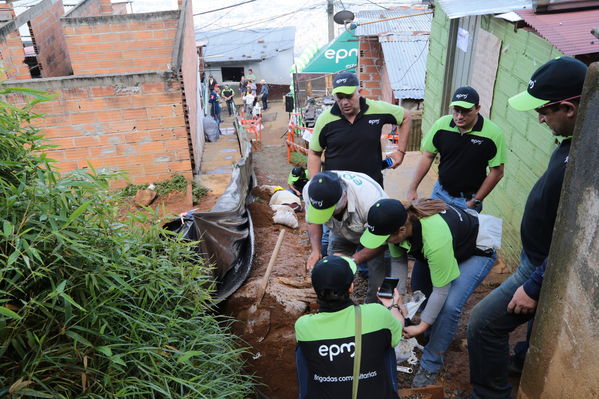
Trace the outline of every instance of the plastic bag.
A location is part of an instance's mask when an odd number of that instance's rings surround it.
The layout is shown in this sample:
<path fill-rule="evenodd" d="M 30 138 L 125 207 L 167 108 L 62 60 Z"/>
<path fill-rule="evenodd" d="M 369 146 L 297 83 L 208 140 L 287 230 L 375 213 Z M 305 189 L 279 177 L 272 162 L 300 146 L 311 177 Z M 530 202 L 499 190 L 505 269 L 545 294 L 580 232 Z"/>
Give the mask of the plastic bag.
<path fill-rule="evenodd" d="M 502 219 L 496 217 L 491 215 L 481 214 L 478 215 L 479 223 L 479 229 L 476 242 L 477 248 L 478 248 L 484 251 L 490 249 L 496 250 L 501 247 L 502 233 Z"/>
<path fill-rule="evenodd" d="M 276 212 L 273 216 L 273 222 L 277 224 L 281 224 L 287 226 L 291 228 L 296 228 L 300 225 L 294 211 L 291 207 L 284 205 L 271 205 L 271 208 Z"/>

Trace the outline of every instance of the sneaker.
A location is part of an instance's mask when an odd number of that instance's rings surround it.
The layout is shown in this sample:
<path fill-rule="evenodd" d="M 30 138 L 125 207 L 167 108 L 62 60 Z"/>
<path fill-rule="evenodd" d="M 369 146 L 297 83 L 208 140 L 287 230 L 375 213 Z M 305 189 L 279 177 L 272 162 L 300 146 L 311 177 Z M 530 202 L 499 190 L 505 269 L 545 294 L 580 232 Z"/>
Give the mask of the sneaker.
<path fill-rule="evenodd" d="M 414 378 L 412 382 L 412 388 L 420 388 L 434 384 L 437 378 L 438 374 L 437 372 L 429 372 L 424 369 L 420 367 Z"/>

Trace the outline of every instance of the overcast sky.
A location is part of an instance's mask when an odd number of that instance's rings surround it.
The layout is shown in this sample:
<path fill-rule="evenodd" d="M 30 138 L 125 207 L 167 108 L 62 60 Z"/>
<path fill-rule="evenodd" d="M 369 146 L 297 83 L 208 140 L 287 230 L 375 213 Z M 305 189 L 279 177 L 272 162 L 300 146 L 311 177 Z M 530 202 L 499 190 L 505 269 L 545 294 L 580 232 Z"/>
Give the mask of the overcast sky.
<path fill-rule="evenodd" d="M 301 55 L 301 51 L 310 44 L 314 43 L 320 46 L 328 42 L 328 31 L 326 8 L 328 0 L 256 0 L 250 3 L 206 14 L 195 16 L 194 21 L 196 29 L 206 30 L 227 29 L 242 29 L 296 26 L 296 39 L 295 48 L 296 56 Z M 334 0 L 335 12 L 345 8 L 355 12 L 359 10 L 381 10 L 385 7 L 391 7 L 414 2 L 409 0 L 342 0 Z M 175 9 L 177 5 L 177 0 L 133 0 L 133 12 L 142 12 Z M 242 3 L 248 0 L 222 0 L 218 1 L 194 0 L 193 5 L 194 13 L 209 11 L 235 4 Z M 336 29 L 343 29 L 340 25 L 336 25 Z"/>

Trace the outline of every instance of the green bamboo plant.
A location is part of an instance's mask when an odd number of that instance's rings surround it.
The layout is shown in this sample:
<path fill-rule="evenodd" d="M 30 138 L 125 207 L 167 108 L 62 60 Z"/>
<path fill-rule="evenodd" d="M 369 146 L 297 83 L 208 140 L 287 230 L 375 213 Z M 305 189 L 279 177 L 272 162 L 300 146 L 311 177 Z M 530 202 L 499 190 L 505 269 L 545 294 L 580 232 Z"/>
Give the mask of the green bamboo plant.
<path fill-rule="evenodd" d="M 118 197 L 109 190 L 109 181 L 117 176 L 97 173 L 93 170 L 78 171 L 65 176 L 58 174 L 43 151 L 48 148 L 40 131 L 29 123 L 40 116 L 34 113 L 32 107 L 47 97 L 41 92 L 25 91 L 33 100 L 22 108 L 0 101 L 0 397 L 85 398 L 246 398 L 253 389 L 253 379 L 243 374 L 243 351 L 237 338 L 229 332 L 231 320 L 212 313 L 209 308 L 211 290 L 210 269 L 196 252 L 194 243 L 188 243 L 164 231 L 146 214 L 131 215 L 127 220 L 117 219 Z M 2 89 L 0 94 L 2 98 L 14 89 Z"/>

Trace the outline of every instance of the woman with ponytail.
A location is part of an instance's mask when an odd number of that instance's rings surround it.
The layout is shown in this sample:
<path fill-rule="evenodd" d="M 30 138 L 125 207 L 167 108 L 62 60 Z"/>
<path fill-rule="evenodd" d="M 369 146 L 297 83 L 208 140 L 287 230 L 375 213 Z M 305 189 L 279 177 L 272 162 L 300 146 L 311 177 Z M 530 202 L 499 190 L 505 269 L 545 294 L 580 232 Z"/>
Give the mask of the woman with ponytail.
<path fill-rule="evenodd" d="M 495 263 L 496 255 L 492 250 L 484 252 L 478 249 L 476 244 L 479 230 L 478 217 L 459 208 L 454 207 L 439 200 L 427 198 L 415 200 L 407 206 L 394 199 L 383 199 L 374 204 L 369 210 L 367 229 L 361 237 L 361 244 L 367 248 L 378 248 L 387 242 L 393 260 L 408 253 L 416 259 L 412 273 L 411 284 L 412 290 L 420 290 L 428 297 L 427 304 L 421 314 L 420 324 L 404 327 L 404 336 L 409 338 L 430 330 L 429 341 L 425 347 L 420 362 L 420 368 L 413 381 L 413 387 L 420 387 L 433 384 L 442 366 L 443 355 L 454 337 L 462 308 L 476 287 L 481 283 Z M 399 274 L 407 275 L 407 271 Z"/>

